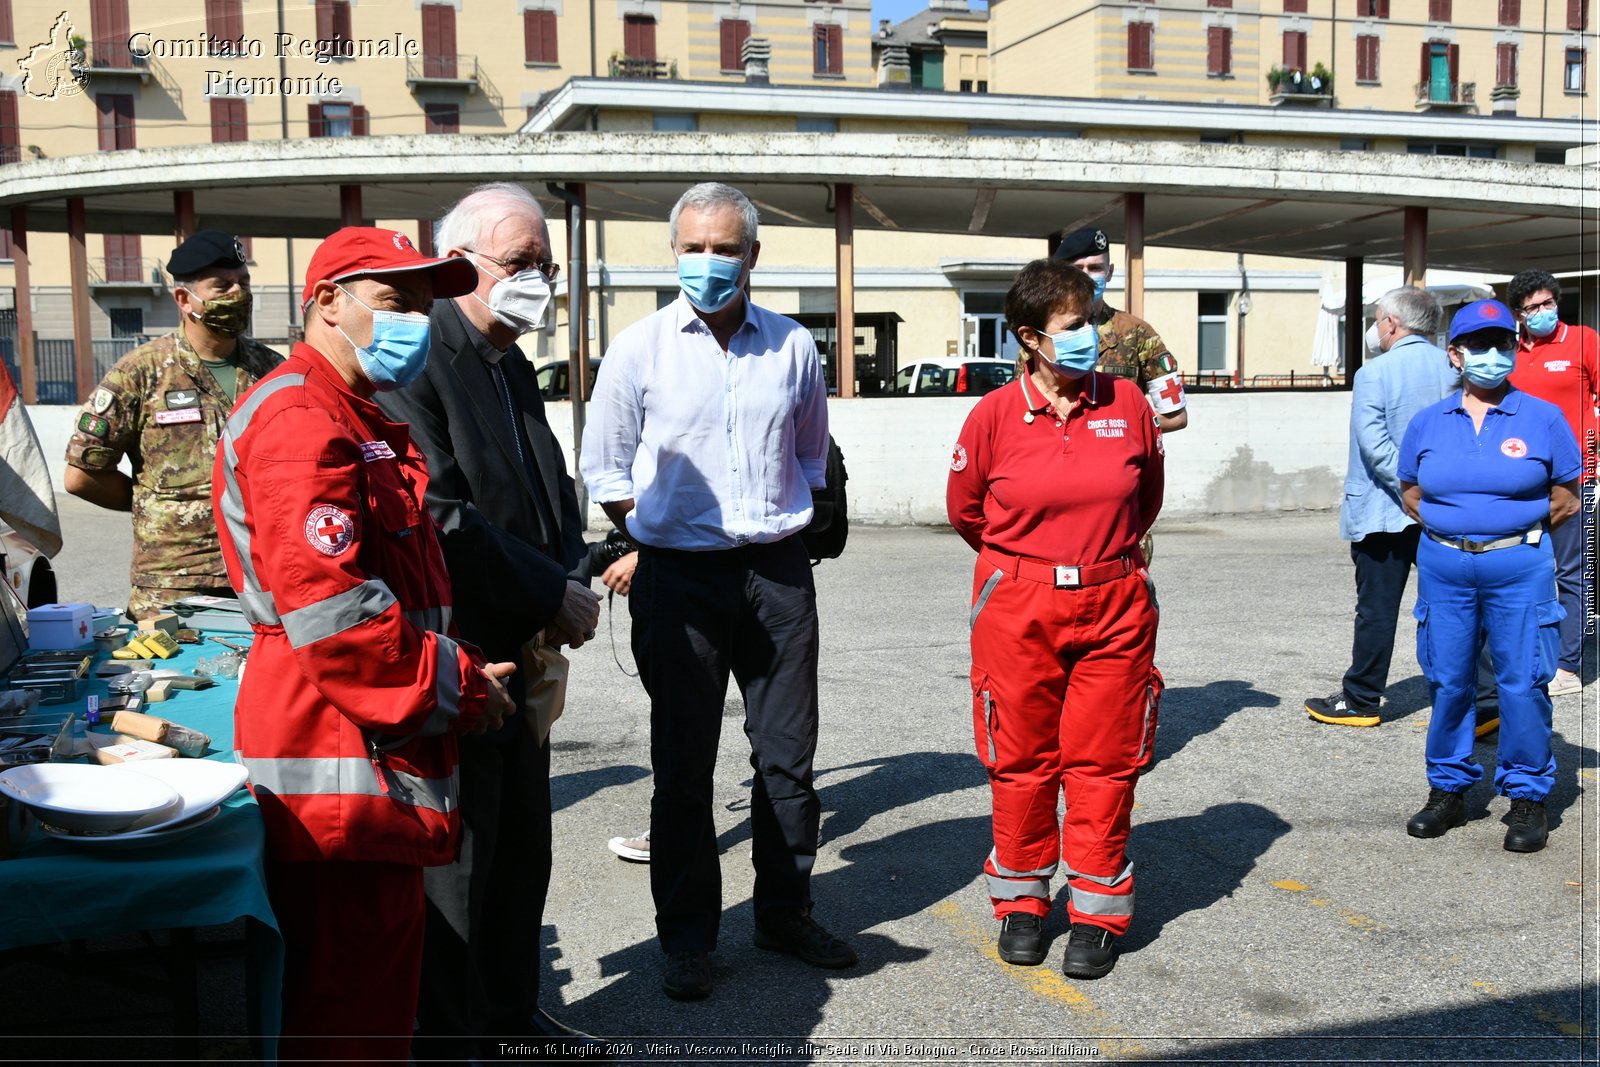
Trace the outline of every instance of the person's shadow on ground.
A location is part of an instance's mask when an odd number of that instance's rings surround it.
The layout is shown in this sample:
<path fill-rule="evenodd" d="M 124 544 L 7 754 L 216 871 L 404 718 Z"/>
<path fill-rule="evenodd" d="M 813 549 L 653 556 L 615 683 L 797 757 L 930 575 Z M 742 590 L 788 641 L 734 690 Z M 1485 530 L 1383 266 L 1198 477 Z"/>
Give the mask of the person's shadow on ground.
<path fill-rule="evenodd" d="M 1251 683 L 1238 679 L 1212 681 L 1202 686 L 1170 687 L 1163 693 L 1152 761 L 1145 773 L 1157 767 L 1161 761 L 1178 753 L 1192 741 L 1217 729 L 1235 713 L 1244 709 L 1276 707 L 1280 703 L 1278 696 L 1256 689 Z"/>

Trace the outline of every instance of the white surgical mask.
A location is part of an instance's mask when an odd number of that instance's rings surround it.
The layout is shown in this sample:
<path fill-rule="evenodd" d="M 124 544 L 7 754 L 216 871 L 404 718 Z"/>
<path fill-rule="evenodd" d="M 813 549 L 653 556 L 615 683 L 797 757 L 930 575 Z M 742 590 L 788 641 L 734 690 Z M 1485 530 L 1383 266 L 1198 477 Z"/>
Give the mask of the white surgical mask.
<path fill-rule="evenodd" d="M 536 330 L 541 323 L 551 298 L 549 283 L 540 272 L 531 268 L 507 277 L 498 276 L 478 262 L 478 268 L 497 280 L 485 302 L 475 291 L 472 295 L 490 311 L 498 322 L 521 335 Z M 477 261 L 477 253 L 468 252 L 474 257 Z"/>
<path fill-rule="evenodd" d="M 1365 332 L 1365 346 L 1368 354 L 1374 356 L 1382 354 L 1383 350 L 1377 325 L 1375 321 Z"/>

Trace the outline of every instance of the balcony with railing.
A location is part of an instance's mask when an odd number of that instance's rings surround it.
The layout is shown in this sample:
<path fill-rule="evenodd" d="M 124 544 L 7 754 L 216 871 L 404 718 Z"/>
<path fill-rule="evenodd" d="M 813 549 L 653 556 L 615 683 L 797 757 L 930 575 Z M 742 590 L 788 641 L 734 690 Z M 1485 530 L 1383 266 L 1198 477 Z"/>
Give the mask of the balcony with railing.
<path fill-rule="evenodd" d="M 126 40 L 106 39 L 96 39 L 86 49 L 86 64 L 89 76 L 98 79 L 136 78 L 147 85 L 151 80 L 153 73 L 149 57 L 134 54 Z"/>
<path fill-rule="evenodd" d="M 91 259 L 89 263 L 89 285 L 96 288 L 145 288 L 157 291 L 165 290 L 170 285 L 159 259 L 133 256 L 110 256 Z"/>
<path fill-rule="evenodd" d="M 672 80 L 679 77 L 676 60 L 625 56 L 619 53 L 611 56 L 608 63 L 608 76 L 615 79 L 654 80 Z"/>
<path fill-rule="evenodd" d="M 408 57 L 406 61 L 406 80 L 408 88 L 413 91 L 422 86 L 463 88 L 469 93 L 477 92 L 481 80 L 477 55 L 439 54 L 425 54 L 419 57 Z"/>
<path fill-rule="evenodd" d="M 1476 109 L 1476 83 L 1438 80 L 1416 82 L 1416 108 L 1420 110 L 1461 111 Z"/>

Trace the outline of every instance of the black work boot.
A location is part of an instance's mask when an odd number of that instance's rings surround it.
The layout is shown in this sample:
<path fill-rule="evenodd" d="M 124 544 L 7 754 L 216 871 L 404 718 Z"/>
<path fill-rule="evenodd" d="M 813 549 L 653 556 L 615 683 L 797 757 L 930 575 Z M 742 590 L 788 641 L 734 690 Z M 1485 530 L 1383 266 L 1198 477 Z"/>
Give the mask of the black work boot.
<path fill-rule="evenodd" d="M 1538 851 L 1546 846 L 1548 835 L 1547 821 L 1544 802 L 1525 798 L 1513 798 L 1507 820 L 1508 826 L 1503 846 L 1506 851 L 1529 853 Z"/>
<path fill-rule="evenodd" d="M 1002 960 L 1013 965 L 1032 966 L 1042 963 L 1045 955 L 1042 921 L 1040 917 L 1026 912 L 1010 912 L 1003 917 L 998 942 L 998 952 Z"/>
<path fill-rule="evenodd" d="M 1063 961 L 1063 972 L 1066 976 L 1091 979 L 1103 977 L 1112 970 L 1115 962 L 1115 949 L 1116 935 L 1104 928 L 1089 923 L 1080 922 L 1072 924 Z"/>
<path fill-rule="evenodd" d="M 1441 836 L 1450 829 L 1462 825 L 1467 821 L 1463 794 L 1434 787 L 1430 791 L 1427 802 L 1406 824 L 1407 834 L 1420 838 L 1432 838 Z"/>

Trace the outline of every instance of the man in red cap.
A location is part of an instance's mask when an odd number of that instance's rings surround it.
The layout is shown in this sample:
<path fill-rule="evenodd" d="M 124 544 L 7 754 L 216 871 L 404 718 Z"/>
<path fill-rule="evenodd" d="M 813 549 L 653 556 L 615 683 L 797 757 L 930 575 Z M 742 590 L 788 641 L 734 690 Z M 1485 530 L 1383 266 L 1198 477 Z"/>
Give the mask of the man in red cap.
<path fill-rule="evenodd" d="M 429 475 L 405 425 L 387 420 L 371 397 L 414 380 L 427 361 L 431 302 L 472 291 L 478 276 L 465 259 L 426 259 L 397 231 L 353 226 L 336 232 L 312 256 L 304 292 L 305 342 L 242 398 L 226 425 L 213 476 L 213 500 L 228 577 L 257 636 L 236 705 L 235 742 L 266 824 L 268 890 L 285 944 L 283 1059 L 408 1061 L 416 1006 L 424 921 L 423 868 L 453 861 L 460 835 L 456 796 L 457 735 L 495 727 L 512 706 L 501 681 L 514 665 L 493 662 L 452 636 L 450 579 L 423 499 Z"/>

